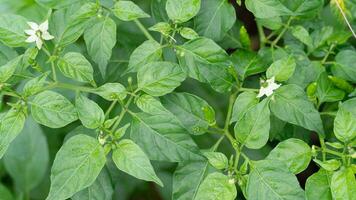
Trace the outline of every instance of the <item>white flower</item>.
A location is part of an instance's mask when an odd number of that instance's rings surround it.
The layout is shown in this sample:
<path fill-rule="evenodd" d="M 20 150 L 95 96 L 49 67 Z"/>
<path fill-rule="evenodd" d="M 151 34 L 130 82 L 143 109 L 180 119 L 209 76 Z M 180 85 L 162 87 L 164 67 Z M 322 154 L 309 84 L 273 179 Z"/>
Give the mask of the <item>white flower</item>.
<path fill-rule="evenodd" d="M 54 38 L 48 31 L 48 20 L 46 20 L 46 21 L 39 25 L 36 23 L 32 22 L 28 22 L 28 26 L 29 25 L 31 29 L 25 30 L 25 33 L 29 35 L 29 36 L 26 41 L 27 42 L 29 43 L 36 42 L 36 45 L 38 49 L 41 49 L 43 42 L 42 40 L 50 40 Z"/>
<path fill-rule="evenodd" d="M 256 96 L 260 98 L 261 97 L 265 95 L 268 96 L 272 95 L 274 90 L 278 89 L 281 85 L 282 84 L 279 84 L 275 83 L 275 77 L 271 77 L 273 78 L 267 80 L 263 82 L 262 83 L 261 87 L 259 91 L 259 94 Z"/>

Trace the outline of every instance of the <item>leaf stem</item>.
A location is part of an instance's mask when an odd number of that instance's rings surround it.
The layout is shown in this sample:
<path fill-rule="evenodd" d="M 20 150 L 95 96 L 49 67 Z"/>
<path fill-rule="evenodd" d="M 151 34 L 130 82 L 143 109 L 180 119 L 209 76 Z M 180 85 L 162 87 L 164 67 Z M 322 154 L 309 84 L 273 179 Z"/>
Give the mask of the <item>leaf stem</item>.
<path fill-rule="evenodd" d="M 320 115 L 325 115 L 334 116 L 335 117 L 337 113 L 335 112 L 320 112 Z"/>
<path fill-rule="evenodd" d="M 356 34 L 353 29 L 348 19 L 347 18 L 347 17 L 339 3 L 338 0 L 334 0 L 334 2 L 335 2 L 343 17 L 350 30 L 355 38 L 356 38 Z"/>
<path fill-rule="evenodd" d="M 331 44 L 331 47 L 330 45 L 329 49 L 324 57 L 321 62 L 321 64 L 325 64 L 329 56 L 332 52 L 332 51 L 335 46 L 335 44 Z"/>
<path fill-rule="evenodd" d="M 138 19 L 135 19 L 134 21 L 138 27 L 143 33 L 146 37 L 146 38 L 150 40 L 154 40 L 154 38 L 152 36 L 143 25 Z"/>
<path fill-rule="evenodd" d="M 248 88 L 240 88 L 239 91 L 247 91 L 258 92 L 259 90 L 260 89 Z"/>
<path fill-rule="evenodd" d="M 105 118 L 108 118 L 111 112 L 116 105 L 118 101 L 116 100 L 114 101 L 113 101 L 105 113 Z"/>
<path fill-rule="evenodd" d="M 230 96 L 229 101 L 228 110 L 225 121 L 224 130 L 225 132 L 228 131 L 229 126 L 232 113 L 233 105 L 235 101 L 237 94 L 237 92 L 235 92 L 231 95 Z"/>
<path fill-rule="evenodd" d="M 60 88 L 72 90 L 77 91 L 87 92 L 90 93 L 94 93 L 94 88 L 91 88 L 83 86 L 79 86 L 63 83 L 58 82 L 53 84 L 53 88 Z"/>
<path fill-rule="evenodd" d="M 267 40 L 263 29 L 263 26 L 256 20 L 258 32 L 259 34 L 260 43 L 260 47 L 264 47 Z"/>
<path fill-rule="evenodd" d="M 112 131 L 113 129 L 113 131 L 117 129 L 120 124 L 120 123 L 128 110 L 128 108 L 131 103 L 133 99 L 133 96 L 130 96 L 130 97 L 126 103 L 126 104 L 122 106 L 122 109 L 120 113 L 118 118 L 113 126 Z"/>
<path fill-rule="evenodd" d="M 277 44 L 282 37 L 289 28 L 291 21 L 295 18 L 291 17 L 290 17 L 287 22 L 287 23 L 283 29 L 277 37 L 272 43 L 272 46 L 278 45 Z"/>

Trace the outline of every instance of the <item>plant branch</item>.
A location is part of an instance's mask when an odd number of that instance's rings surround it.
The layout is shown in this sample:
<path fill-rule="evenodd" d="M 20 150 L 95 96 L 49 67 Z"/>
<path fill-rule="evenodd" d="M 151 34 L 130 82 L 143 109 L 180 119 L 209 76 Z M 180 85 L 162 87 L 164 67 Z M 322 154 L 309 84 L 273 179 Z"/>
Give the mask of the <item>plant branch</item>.
<path fill-rule="evenodd" d="M 146 38 L 150 40 L 154 40 L 154 38 L 152 36 L 143 25 L 138 19 L 135 19 L 134 21 L 138 27 L 143 33 L 146 37 Z"/>

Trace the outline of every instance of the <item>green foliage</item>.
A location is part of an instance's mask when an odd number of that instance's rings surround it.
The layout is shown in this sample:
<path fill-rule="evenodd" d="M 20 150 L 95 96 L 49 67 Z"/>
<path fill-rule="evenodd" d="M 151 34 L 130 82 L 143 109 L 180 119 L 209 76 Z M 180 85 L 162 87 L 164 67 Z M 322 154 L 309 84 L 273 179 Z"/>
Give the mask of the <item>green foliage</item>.
<path fill-rule="evenodd" d="M 119 0 L 0 0 L 0 127 L 0 200 L 11 200 L 67 200 L 158 199 L 187 200 L 232 200 L 236 199 L 259 200 L 315 200 L 355 200 L 356 186 L 356 88 L 356 51 L 354 29 L 356 25 L 356 0 L 235 0 L 149 0 L 143 1 Z M 240 16 L 249 11 L 254 17 Z"/>

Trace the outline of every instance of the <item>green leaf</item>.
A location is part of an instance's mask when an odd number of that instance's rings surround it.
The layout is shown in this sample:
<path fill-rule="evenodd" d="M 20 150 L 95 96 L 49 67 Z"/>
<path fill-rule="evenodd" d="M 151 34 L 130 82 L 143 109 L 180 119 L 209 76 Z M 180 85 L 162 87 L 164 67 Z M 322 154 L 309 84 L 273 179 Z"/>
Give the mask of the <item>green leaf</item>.
<path fill-rule="evenodd" d="M 22 131 L 11 144 L 4 156 L 4 164 L 7 171 L 13 179 L 16 186 L 20 188 L 23 191 L 30 191 L 38 185 L 43 179 L 48 167 L 49 161 L 49 152 L 45 135 L 38 124 L 34 122 L 33 118 L 28 118 L 25 123 L 24 128 Z"/>
<path fill-rule="evenodd" d="M 323 161 L 321 161 L 317 159 L 313 159 L 314 162 L 316 163 L 322 168 L 328 171 L 333 171 L 337 170 L 341 166 L 341 162 L 338 160 L 334 159 Z"/>
<path fill-rule="evenodd" d="M 187 93 L 172 93 L 161 98 L 163 106 L 175 115 L 182 124 L 191 134 L 196 135 L 204 134 L 209 127 L 209 125 L 215 122 L 215 112 L 211 106 L 204 100 L 194 95 Z M 208 110 L 212 114 L 211 119 L 207 119 L 203 109 Z"/>
<path fill-rule="evenodd" d="M 78 113 L 78 116 L 83 125 L 88 128 L 93 129 L 100 128 L 98 127 L 102 126 L 105 120 L 105 116 L 103 111 L 97 103 L 91 100 L 83 95 L 79 94 L 76 99 L 76 109 Z"/>
<path fill-rule="evenodd" d="M 28 81 L 24 86 L 22 92 L 23 92 L 23 96 L 28 97 L 36 94 L 42 90 L 45 86 L 46 84 L 46 80 L 49 73 L 45 73 L 41 75 Z"/>
<path fill-rule="evenodd" d="M 82 190 L 70 198 L 73 200 L 112 200 L 114 191 L 113 188 L 111 181 L 111 178 L 108 172 L 104 167 L 96 179 L 94 183 L 86 189 Z"/>
<path fill-rule="evenodd" d="M 5 82 L 13 76 L 14 72 L 15 72 L 17 67 L 20 63 L 22 59 L 22 56 L 19 56 L 7 62 L 5 65 L 1 66 L 0 67 L 0 83 L 4 83 Z"/>
<path fill-rule="evenodd" d="M 275 80 L 280 82 L 287 81 L 293 74 L 295 70 L 296 66 L 296 64 L 294 58 L 290 56 L 290 57 L 283 58 L 272 63 L 272 64 L 267 70 L 266 75 L 268 79 L 275 77 Z"/>
<path fill-rule="evenodd" d="M 322 0 L 298 0 L 288 1 L 278 0 L 281 2 L 294 14 L 291 15 L 296 16 L 304 16 L 308 17 L 316 15 L 318 12 L 319 14 L 318 9 L 319 9 L 323 7 L 324 1 Z"/>
<path fill-rule="evenodd" d="M 352 82 L 355 83 L 356 83 L 356 69 L 353 67 L 356 62 L 356 52 L 353 50 L 343 50 L 338 53 L 335 58 L 336 64 L 337 65 L 332 66 L 332 73 L 336 76 Z"/>
<path fill-rule="evenodd" d="M 0 41 L 6 45 L 12 47 L 17 47 L 26 46 L 27 44 L 25 41 L 27 38 L 24 31 L 31 28 L 29 26 L 27 23 L 27 19 L 21 16 L 7 13 L 5 14 L 0 15 Z"/>
<path fill-rule="evenodd" d="M 172 200 L 178 200 L 195 199 L 199 188 L 201 184 L 207 175 L 215 171 L 210 165 L 208 161 L 204 161 L 194 162 L 188 161 L 190 162 L 179 163 L 177 168 L 173 176 L 173 189 Z"/>
<path fill-rule="evenodd" d="M 197 194 L 194 200 L 233 200 L 236 198 L 237 194 L 236 188 L 234 183 L 230 183 L 229 177 L 221 173 L 215 172 L 216 173 L 209 174 L 205 179 L 200 186 Z"/>
<path fill-rule="evenodd" d="M 232 81 L 232 77 L 228 71 L 228 67 L 231 66 L 227 53 L 219 46 L 213 41 L 209 39 L 205 38 L 197 38 L 186 43 L 181 46 L 177 46 L 179 62 L 181 66 L 187 73 L 190 77 L 200 81 L 206 83 L 210 84 L 213 89 L 219 92 L 223 93 L 229 91 L 233 84 Z"/>
<path fill-rule="evenodd" d="M 256 93 L 247 91 L 240 94 L 236 99 L 234 103 L 231 120 L 230 119 L 230 123 L 236 122 L 241 120 L 241 118 L 245 115 L 248 110 L 258 104 L 259 100 Z"/>
<path fill-rule="evenodd" d="M 162 54 L 162 47 L 160 44 L 153 40 L 147 40 L 135 49 L 132 53 L 130 57 L 127 72 L 136 72 L 146 64 L 152 62 L 161 60 Z"/>
<path fill-rule="evenodd" d="M 161 96 L 171 92 L 177 87 L 185 80 L 185 74 L 180 67 L 180 66 L 174 63 L 166 62 L 153 62 L 147 64 L 140 68 L 137 74 L 138 88 L 139 89 L 153 96 Z"/>
<path fill-rule="evenodd" d="M 169 18 L 175 23 L 182 23 L 188 21 L 192 18 L 199 12 L 201 4 L 201 0 L 167 0 L 166 6 L 166 10 Z"/>
<path fill-rule="evenodd" d="M 148 29 L 151 31 L 155 31 L 160 33 L 164 35 L 165 36 L 166 36 L 170 35 L 173 29 L 169 23 L 165 22 L 159 22 L 153 26 Z M 156 42 L 153 40 L 148 40 L 151 41 Z"/>
<path fill-rule="evenodd" d="M 71 3 L 71 6 L 66 9 L 61 9 L 53 13 L 50 23 L 50 30 L 53 30 L 54 39 L 59 46 L 63 47 L 70 44 L 74 42 L 82 35 L 84 31 L 88 26 L 91 18 L 96 15 L 99 8 L 97 4 L 93 3 L 87 3 L 80 6 Z"/>
<path fill-rule="evenodd" d="M 162 181 L 157 177 L 151 164 L 146 154 L 142 151 L 140 147 L 131 140 L 123 139 L 119 143 L 114 151 L 113 150 L 112 158 L 114 162 L 118 169 L 127 173 L 139 179 L 147 181 L 152 181 L 163 187 Z"/>
<path fill-rule="evenodd" d="M 104 151 L 97 140 L 89 136 L 83 135 L 76 135 L 69 139 L 61 148 L 56 155 L 51 171 L 51 185 L 49 194 L 46 200 L 68 199 L 76 193 L 89 186 L 92 185 L 95 180 L 104 166 L 106 161 L 106 159 Z"/>
<path fill-rule="evenodd" d="M 197 33 L 192 29 L 187 27 L 183 27 L 179 32 L 182 37 L 186 39 L 193 40 L 191 39 L 195 39 L 199 37 L 198 33 Z"/>
<path fill-rule="evenodd" d="M 294 37 L 295 37 L 300 41 L 309 47 L 313 48 L 312 47 L 313 43 L 311 36 L 310 36 L 308 31 L 302 26 L 301 25 L 297 25 L 297 26 L 292 27 L 291 32 Z"/>
<path fill-rule="evenodd" d="M 246 112 L 237 122 L 234 128 L 235 135 L 236 139 L 247 147 L 253 149 L 258 149 L 264 146 L 267 142 L 269 137 L 270 123 L 270 113 L 269 109 L 268 104 L 269 99 L 266 99 L 258 104 L 253 106 L 249 109 Z"/>
<path fill-rule="evenodd" d="M 62 58 L 60 58 L 58 62 L 58 66 L 60 70 L 65 76 L 82 82 L 86 82 L 91 83 L 94 81 L 93 74 L 93 69 L 90 63 L 82 54 L 74 52 L 70 52 L 65 54 Z"/>
<path fill-rule="evenodd" d="M 219 41 L 223 39 L 226 34 L 232 27 L 235 23 L 236 19 L 235 8 L 226 0 L 202 0 L 202 7 L 199 12 L 195 19 L 195 30 L 202 36 L 213 39 L 215 41 Z"/>
<path fill-rule="evenodd" d="M 88 53 L 91 57 L 99 66 L 100 72 L 104 78 L 106 74 L 106 67 L 110 59 L 112 54 L 112 50 L 116 43 L 116 25 L 114 21 L 108 16 L 96 20 L 94 25 L 85 30 L 84 35 L 84 39 L 87 46 Z"/>
<path fill-rule="evenodd" d="M 333 198 L 337 200 L 353 200 L 355 199 L 356 189 L 356 183 L 355 176 L 352 169 L 350 168 L 343 168 L 333 174 L 331 179 L 331 183 L 330 185 Z"/>
<path fill-rule="evenodd" d="M 308 166 L 310 162 L 312 154 L 311 152 L 311 148 L 303 141 L 299 139 L 291 138 L 286 140 L 279 143 L 269 154 L 266 159 L 277 160 L 278 160 L 284 163 L 292 173 L 297 174 L 305 170 Z"/>
<path fill-rule="evenodd" d="M 355 98 L 348 100 L 341 104 L 337 113 L 336 117 L 334 121 L 334 131 L 335 135 L 339 140 L 348 143 L 346 142 L 351 142 L 356 136 L 356 98 Z"/>
<path fill-rule="evenodd" d="M 204 152 L 203 155 L 207 158 L 209 162 L 214 168 L 222 170 L 223 169 L 227 169 L 228 167 L 228 160 L 224 153 L 216 152 Z"/>
<path fill-rule="evenodd" d="M 9 146 L 12 141 L 14 140 L 24 127 L 25 121 L 26 116 L 23 110 L 18 110 L 14 108 L 12 108 L 2 117 L 0 117 L 0 139 L 1 137 L 0 144 L 0 158 L 2 158 Z"/>
<path fill-rule="evenodd" d="M 14 200 L 14 198 L 12 194 L 9 189 L 2 184 L 0 184 L 0 196 L 1 196 L 3 200 Z"/>
<path fill-rule="evenodd" d="M 77 112 L 75 108 L 71 102 L 62 95 L 52 91 L 45 91 L 35 96 L 35 98 L 30 102 L 32 115 L 35 120 L 36 121 L 41 124 L 47 126 L 51 128 L 61 128 L 78 119 Z"/>
<path fill-rule="evenodd" d="M 301 126 L 309 130 L 315 131 L 324 138 L 324 132 L 322 123 L 320 115 L 311 102 L 309 102 L 307 97 L 305 93 L 299 86 L 290 84 L 292 85 L 286 85 L 281 87 L 275 91 L 273 97 L 270 102 L 270 108 L 273 114 L 278 118 L 282 120 L 296 125 Z"/>
<path fill-rule="evenodd" d="M 255 17 L 260 18 L 270 18 L 287 15 L 291 14 L 291 11 L 283 5 L 280 1 L 281 0 L 246 0 L 245 4 L 247 9 L 253 13 Z"/>
<path fill-rule="evenodd" d="M 282 199 L 299 200 L 305 200 L 304 192 L 300 186 L 296 177 L 290 172 L 285 164 L 277 160 L 260 160 L 262 161 L 253 162 L 252 169 L 248 177 L 248 181 L 246 187 L 247 199 L 278 200 Z"/>
<path fill-rule="evenodd" d="M 138 6 L 133 2 L 132 1 L 128 1 L 120 0 L 115 3 L 113 11 L 116 17 L 117 17 L 121 20 L 126 21 L 131 21 L 140 18 L 146 18 L 151 16 L 146 13 Z"/>
<path fill-rule="evenodd" d="M 261 57 L 254 52 L 249 51 L 245 50 L 238 50 L 233 53 L 230 58 L 235 68 L 242 80 L 249 76 L 260 73 L 266 71 L 266 70 L 269 66 L 268 64 L 262 61 Z"/>
<path fill-rule="evenodd" d="M 57 8 L 55 9 L 61 8 L 77 3 L 85 2 L 85 0 L 35 0 L 39 3 L 51 8 Z"/>
<path fill-rule="evenodd" d="M 319 103 L 320 104 L 326 102 L 332 102 L 339 101 L 343 99 L 345 95 L 345 92 L 335 87 L 331 80 L 328 77 L 327 73 L 325 72 L 321 74 L 320 74 L 318 79 L 317 81 L 317 85 L 316 96 L 318 97 Z"/>
<path fill-rule="evenodd" d="M 332 173 L 326 171 L 326 170 L 321 169 L 316 173 L 315 173 L 309 177 L 308 178 L 306 182 L 305 188 L 305 192 L 307 199 L 312 200 L 318 200 L 316 199 L 324 200 L 333 199 L 331 194 L 330 185 Z"/>
<path fill-rule="evenodd" d="M 95 90 L 94 92 L 105 99 L 109 101 L 119 100 L 123 100 L 126 98 L 127 94 L 127 92 L 125 88 L 122 84 L 118 83 L 106 83 Z"/>
<path fill-rule="evenodd" d="M 184 127 L 180 123 L 173 114 L 166 110 L 158 100 L 146 97 L 150 101 L 146 102 L 141 99 L 141 105 L 144 105 L 145 111 L 153 111 L 149 113 L 139 113 L 133 114 L 134 118 L 131 128 L 131 139 L 141 147 L 151 160 L 176 162 L 190 160 L 202 160 L 203 158 L 200 154 L 197 146 L 189 135 Z M 166 150 L 168 151 L 162 151 L 162 149 Z"/>

